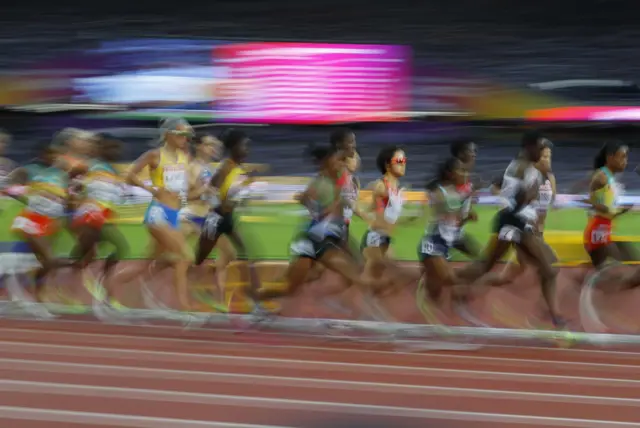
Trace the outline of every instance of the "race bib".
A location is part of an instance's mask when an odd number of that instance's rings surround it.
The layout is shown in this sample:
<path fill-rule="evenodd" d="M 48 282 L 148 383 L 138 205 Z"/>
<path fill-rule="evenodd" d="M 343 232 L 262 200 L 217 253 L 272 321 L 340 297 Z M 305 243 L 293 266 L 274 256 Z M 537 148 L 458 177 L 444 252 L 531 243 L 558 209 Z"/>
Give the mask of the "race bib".
<path fill-rule="evenodd" d="M 54 217 L 52 218 L 60 217 L 64 215 L 64 208 L 63 204 L 59 201 L 53 199 L 47 198 L 41 195 L 32 195 L 28 197 L 28 201 L 27 206 L 29 211 L 47 216 L 48 217 Z"/>
<path fill-rule="evenodd" d="M 165 166 L 164 168 L 163 175 L 164 185 L 166 189 L 172 192 L 179 193 L 184 193 L 186 189 L 186 169 L 182 166 Z"/>

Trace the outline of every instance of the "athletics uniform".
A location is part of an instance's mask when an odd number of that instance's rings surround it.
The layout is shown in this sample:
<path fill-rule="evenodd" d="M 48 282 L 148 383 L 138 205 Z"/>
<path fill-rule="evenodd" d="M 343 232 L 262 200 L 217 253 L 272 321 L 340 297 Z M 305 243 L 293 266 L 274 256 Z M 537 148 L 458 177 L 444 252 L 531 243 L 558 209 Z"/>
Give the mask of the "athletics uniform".
<path fill-rule="evenodd" d="M 203 226 L 203 232 L 212 240 L 216 239 L 223 234 L 230 235 L 234 229 L 234 224 L 233 211 L 228 212 L 222 211 L 222 204 L 227 201 L 235 203 L 239 202 L 247 198 L 252 194 L 246 183 L 248 178 L 245 171 L 240 166 L 236 165 L 231 170 L 225 178 L 220 187 L 219 192 L 219 198 L 214 198 L 210 202 L 212 208 L 206 216 Z"/>
<path fill-rule="evenodd" d="M 209 210 L 218 206 L 219 204 L 217 197 L 211 197 L 206 195 L 202 195 L 200 200 L 196 200 L 187 202 L 187 206 L 179 212 L 180 221 L 186 221 L 192 223 L 200 230 L 204 226 Z M 193 167 L 197 166 L 201 169 L 197 180 L 200 185 L 209 185 L 213 176 L 214 176 L 217 171 L 208 164 L 204 164 L 196 163 Z"/>
<path fill-rule="evenodd" d="M 359 190 L 356 177 L 350 173 L 345 169 L 336 182 L 336 184 L 341 190 L 341 196 L 349 205 L 345 206 L 344 209 L 345 235 L 345 239 L 348 239 L 349 228 L 354 212 L 352 204 L 356 204 L 358 200 Z"/>
<path fill-rule="evenodd" d="M 395 224 L 399 218 L 402 212 L 404 201 L 404 196 L 402 191 L 398 188 L 391 188 L 387 180 L 383 178 L 382 180 L 387 192 L 387 196 L 376 202 L 376 210 L 378 213 L 382 212 L 384 216 L 385 221 L 390 224 Z M 386 232 L 369 230 L 364 235 L 361 246 L 363 249 L 369 247 L 388 247 L 391 242 L 391 238 Z"/>
<path fill-rule="evenodd" d="M 324 211 L 335 201 L 337 189 L 335 182 L 325 177 L 315 177 L 315 179 L 310 185 L 316 189 L 317 196 L 317 200 L 310 204 L 308 207 L 311 217 L 309 223 L 305 225 L 302 231 L 290 246 L 290 252 L 293 257 L 303 257 L 315 260 L 319 259 L 327 250 L 335 248 L 341 248 L 345 234 L 346 225 L 344 216 L 337 216 L 333 215 L 323 216 Z"/>
<path fill-rule="evenodd" d="M 509 165 L 505 171 L 503 178 L 500 195 L 505 201 L 506 207 L 499 211 L 494 220 L 494 233 L 498 234 L 499 239 L 505 241 L 519 242 L 523 233 L 530 233 L 534 231 L 537 215 L 536 209 L 533 203 L 523 204 L 517 200 L 521 193 L 533 187 L 539 188 L 543 181 L 542 176 L 538 169 L 531 165 L 526 166 L 522 179 L 516 176 L 520 165 L 518 160 L 514 160 Z"/>
<path fill-rule="evenodd" d="M 599 169 L 607 176 L 607 184 L 602 188 L 592 192 L 592 197 L 598 203 L 606 206 L 609 210 L 609 214 L 597 213 L 591 209 L 589 212 L 590 217 L 584 232 L 584 246 L 587 252 L 591 252 L 595 250 L 611 244 L 612 220 L 619 203 L 619 199 L 622 194 L 622 189 L 615 179 L 614 175 L 606 166 Z"/>
<path fill-rule="evenodd" d="M 26 197 L 27 201 L 26 206 L 15 219 L 11 227 L 12 231 L 36 237 L 51 236 L 59 230 L 60 224 L 65 215 L 65 209 L 68 196 L 68 173 L 56 167 L 38 167 L 31 170 L 32 176 L 29 183 Z"/>
<path fill-rule="evenodd" d="M 75 212 L 73 222 L 74 226 L 87 225 L 100 230 L 106 222 L 114 217 L 116 206 L 121 203 L 124 191 L 124 184 L 122 179 L 113 167 L 107 163 L 102 161 L 96 161 L 90 165 L 83 181 L 84 194 L 84 198 Z"/>
<path fill-rule="evenodd" d="M 187 190 L 187 167 L 189 162 L 188 155 L 184 152 L 178 149 L 174 160 L 167 152 L 165 148 L 159 149 L 160 159 L 157 168 L 150 170 L 150 178 L 153 186 L 157 188 L 163 188 L 171 192 L 179 194 L 183 200 Z M 151 226 L 166 225 L 177 230 L 179 223 L 178 217 L 180 208 L 173 208 L 161 203 L 154 198 L 150 203 L 144 217 L 144 223 Z"/>
<path fill-rule="evenodd" d="M 440 214 L 436 222 L 427 228 L 418 248 L 418 255 L 421 262 L 430 257 L 440 257 L 449 258 L 449 250 L 454 247 L 461 234 L 461 222 L 463 218 L 465 209 L 465 203 L 468 197 L 455 191 L 451 192 L 447 191 L 444 187 L 439 186 L 439 190 L 443 195 L 445 212 Z"/>

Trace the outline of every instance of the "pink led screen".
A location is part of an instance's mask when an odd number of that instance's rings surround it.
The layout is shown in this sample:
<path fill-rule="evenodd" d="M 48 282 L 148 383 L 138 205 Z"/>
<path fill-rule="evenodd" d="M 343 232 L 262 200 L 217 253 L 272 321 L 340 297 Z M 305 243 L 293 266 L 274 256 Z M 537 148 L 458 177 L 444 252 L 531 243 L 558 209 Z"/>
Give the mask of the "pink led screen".
<path fill-rule="evenodd" d="M 410 105 L 411 73 L 410 50 L 404 46 L 285 43 L 244 43 L 218 46 L 214 50 L 214 63 L 223 69 L 222 78 L 219 82 L 214 105 L 215 116 L 223 120 L 262 123 L 328 123 L 358 121 L 389 121 L 402 120 Z"/>

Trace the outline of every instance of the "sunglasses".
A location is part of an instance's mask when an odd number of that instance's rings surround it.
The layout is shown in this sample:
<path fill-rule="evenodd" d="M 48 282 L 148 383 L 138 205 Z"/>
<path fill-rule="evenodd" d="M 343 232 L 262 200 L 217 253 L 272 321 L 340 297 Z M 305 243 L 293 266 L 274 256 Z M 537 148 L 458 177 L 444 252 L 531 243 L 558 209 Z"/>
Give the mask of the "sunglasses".
<path fill-rule="evenodd" d="M 407 161 L 406 157 L 396 157 L 391 160 L 391 164 L 400 165 L 406 165 Z"/>
<path fill-rule="evenodd" d="M 173 130 L 168 132 L 172 134 L 172 135 L 189 137 L 193 136 L 191 131 L 182 130 L 184 131 L 177 130 Z"/>

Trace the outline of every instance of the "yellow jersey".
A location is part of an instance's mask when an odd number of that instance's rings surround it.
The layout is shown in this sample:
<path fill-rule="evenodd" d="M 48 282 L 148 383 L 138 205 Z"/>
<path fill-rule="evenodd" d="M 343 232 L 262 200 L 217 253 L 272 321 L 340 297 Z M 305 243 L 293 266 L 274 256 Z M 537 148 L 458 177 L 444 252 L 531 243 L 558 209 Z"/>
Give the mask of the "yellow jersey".
<path fill-rule="evenodd" d="M 175 156 L 170 153 L 164 147 L 159 149 L 160 159 L 158 165 L 155 169 L 150 169 L 149 174 L 153 187 L 162 188 L 174 193 L 182 195 L 186 193 L 188 184 L 187 173 L 187 169 L 189 162 L 189 158 L 187 154 L 181 151 L 176 151 Z"/>
<path fill-rule="evenodd" d="M 240 185 L 247 180 L 246 173 L 244 169 L 239 166 L 234 166 L 225 178 L 219 189 L 220 199 L 221 201 L 225 201 L 228 199 L 230 190 L 232 194 L 236 192 L 231 190 Z"/>

